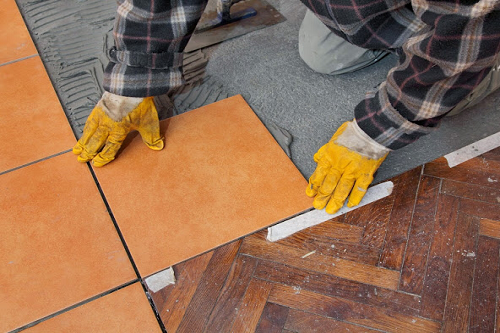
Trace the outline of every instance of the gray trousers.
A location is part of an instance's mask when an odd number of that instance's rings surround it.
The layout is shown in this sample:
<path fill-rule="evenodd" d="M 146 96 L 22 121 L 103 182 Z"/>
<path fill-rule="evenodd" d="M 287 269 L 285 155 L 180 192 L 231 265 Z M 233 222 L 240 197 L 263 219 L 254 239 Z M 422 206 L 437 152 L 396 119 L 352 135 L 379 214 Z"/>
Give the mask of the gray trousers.
<path fill-rule="evenodd" d="M 389 52 L 382 50 L 368 50 L 352 44 L 335 34 L 316 17 L 311 10 L 307 10 L 299 31 L 299 54 L 306 64 L 312 69 L 322 74 L 335 75 L 356 71 L 372 64 L 386 56 Z"/>
<path fill-rule="evenodd" d="M 324 74 L 333 75 L 337 75 L 356 71 L 372 64 L 381 59 L 388 54 L 388 51 L 382 50 L 369 50 L 359 47 L 348 42 L 335 34 L 326 26 L 308 9 L 299 30 L 299 53 L 301 57 L 308 66 L 315 71 Z M 447 116 L 455 115 L 466 109 L 475 105 L 496 89 L 500 88 L 500 53 L 495 64 L 490 72 L 476 88 L 464 99 L 447 114 Z"/>

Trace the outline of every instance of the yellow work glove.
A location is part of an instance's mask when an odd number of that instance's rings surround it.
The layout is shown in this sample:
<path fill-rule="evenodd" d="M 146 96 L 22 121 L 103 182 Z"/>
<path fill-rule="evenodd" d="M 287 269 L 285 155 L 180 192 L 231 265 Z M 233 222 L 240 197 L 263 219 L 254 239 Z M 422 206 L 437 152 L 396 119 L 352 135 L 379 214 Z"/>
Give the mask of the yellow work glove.
<path fill-rule="evenodd" d="M 386 157 L 390 150 L 374 141 L 358 127 L 355 121 L 344 123 L 336 132 L 328 143 L 321 147 L 313 157 L 318 166 L 310 178 L 306 193 L 310 197 L 314 197 L 313 206 L 317 209 L 322 209 L 326 207 L 325 211 L 330 214 L 337 212 L 344 204 L 349 195 L 347 206 L 352 207 L 358 205 L 365 194 L 373 179 L 374 174 Z"/>
<path fill-rule="evenodd" d="M 141 98 L 129 98 L 105 93 L 102 98 L 87 119 L 82 136 L 73 149 L 73 153 L 78 155 L 78 161 L 83 162 L 87 162 L 92 160 L 92 164 L 97 167 L 101 167 L 114 160 L 116 155 L 129 132 L 135 130 L 139 132 L 145 144 L 150 148 L 154 150 L 161 150 L 164 146 L 163 140 L 160 134 L 160 130 L 158 114 L 153 101 L 153 97 Z"/>

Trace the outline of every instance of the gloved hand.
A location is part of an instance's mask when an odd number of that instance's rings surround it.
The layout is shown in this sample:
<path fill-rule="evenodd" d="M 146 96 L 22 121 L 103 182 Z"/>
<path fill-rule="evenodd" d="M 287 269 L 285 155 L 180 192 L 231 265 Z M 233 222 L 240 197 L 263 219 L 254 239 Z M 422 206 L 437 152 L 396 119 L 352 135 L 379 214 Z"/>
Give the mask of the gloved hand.
<path fill-rule="evenodd" d="M 91 160 L 94 166 L 99 167 L 103 166 L 115 159 L 116 155 L 129 132 L 136 129 L 140 134 L 145 144 L 150 148 L 154 150 L 161 150 L 164 146 L 163 140 L 160 134 L 160 130 L 158 114 L 153 101 L 153 97 L 141 98 L 135 98 L 119 96 L 106 92 L 91 113 L 86 122 L 82 136 L 73 149 L 73 153 L 78 154 L 78 161 L 83 162 L 87 162 Z"/>
<path fill-rule="evenodd" d="M 317 209 L 322 209 L 326 207 L 325 211 L 330 214 L 337 212 L 344 204 L 345 200 L 349 195 L 348 208 L 359 204 L 373 180 L 373 175 L 391 150 L 376 142 L 360 129 L 355 121 L 343 123 L 336 132 L 328 143 L 321 147 L 313 157 L 318 166 L 310 178 L 306 193 L 309 197 L 314 197 L 313 206 Z"/>

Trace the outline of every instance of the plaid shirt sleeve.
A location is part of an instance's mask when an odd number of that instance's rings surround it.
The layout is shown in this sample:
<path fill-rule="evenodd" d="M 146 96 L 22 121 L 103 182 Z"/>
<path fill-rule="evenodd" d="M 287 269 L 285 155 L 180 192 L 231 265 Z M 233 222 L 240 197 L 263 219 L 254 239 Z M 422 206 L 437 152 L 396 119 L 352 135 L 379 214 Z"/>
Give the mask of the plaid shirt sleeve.
<path fill-rule="evenodd" d="M 358 124 L 369 136 L 379 143 L 391 149 L 399 149 L 434 130 L 438 125 L 441 118 L 471 92 L 489 72 L 500 50 L 500 0 L 461 1 L 389 0 L 382 1 L 344 0 L 328 0 L 324 1 L 302 0 L 332 31 L 356 45 L 370 49 L 394 49 L 399 55 L 398 65 L 389 71 L 386 81 L 381 84 L 375 92 L 369 92 L 364 100 L 355 107 L 355 117 Z"/>
<path fill-rule="evenodd" d="M 106 91 L 119 95 L 133 97 L 143 97 L 159 95 L 166 93 L 171 89 L 182 85 L 183 81 L 181 68 L 183 57 L 182 53 L 203 12 L 208 0 L 117 0 L 118 6 L 113 33 L 115 41 L 115 47 L 107 51 L 110 61 L 105 70 L 103 86 Z"/>

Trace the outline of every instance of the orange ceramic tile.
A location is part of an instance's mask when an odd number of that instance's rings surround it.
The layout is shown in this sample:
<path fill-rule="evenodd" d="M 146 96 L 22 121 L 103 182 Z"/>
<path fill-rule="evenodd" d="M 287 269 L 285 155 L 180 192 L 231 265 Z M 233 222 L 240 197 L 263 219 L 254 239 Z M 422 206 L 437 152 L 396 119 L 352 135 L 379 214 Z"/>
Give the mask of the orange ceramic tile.
<path fill-rule="evenodd" d="M 15 0 L 0 0 L 0 28 L 0 64 L 26 57 L 32 55 L 37 54 L 37 51 L 23 20 L 16 4 Z"/>
<path fill-rule="evenodd" d="M 105 333 L 114 333 L 118 332 L 123 333 L 135 333 L 139 332 L 143 333 L 162 332 L 140 284 L 136 283 L 97 299 L 40 323 L 24 332 L 29 333 L 64 332 L 80 333 L 94 332 Z"/>
<path fill-rule="evenodd" d="M 0 172 L 22 165 L 71 148 L 76 141 L 66 117 L 39 57 L 35 57 L 0 67 L 0 99 L 2 103 L 0 110 L 0 162 Z"/>
<path fill-rule="evenodd" d="M 99 181 L 141 274 L 145 276 L 265 227 L 311 207 L 313 201 L 305 195 L 306 181 L 240 95 L 236 96 L 181 115 L 162 122 L 162 130 L 165 136 L 166 145 L 162 151 L 153 151 L 146 147 L 137 135 L 114 162 L 96 170 Z"/>
<path fill-rule="evenodd" d="M 0 332 L 10 331 L 79 302 L 133 280 L 136 276 L 87 166 L 76 162 L 73 153 L 68 153 L 4 174 L 0 176 L 0 317 Z"/>

